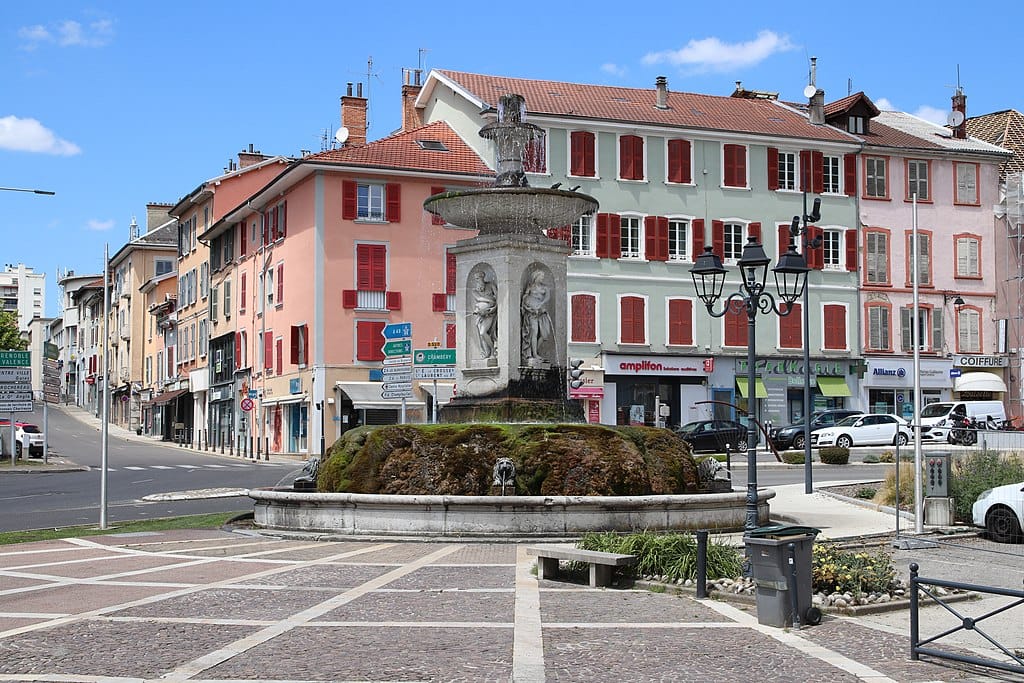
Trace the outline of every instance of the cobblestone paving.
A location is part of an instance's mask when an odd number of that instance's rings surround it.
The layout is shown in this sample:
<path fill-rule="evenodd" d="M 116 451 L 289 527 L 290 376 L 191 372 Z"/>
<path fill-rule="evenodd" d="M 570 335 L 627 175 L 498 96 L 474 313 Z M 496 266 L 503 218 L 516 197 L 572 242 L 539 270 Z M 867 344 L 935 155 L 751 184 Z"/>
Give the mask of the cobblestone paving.
<path fill-rule="evenodd" d="M 441 562 L 452 565 L 459 564 L 485 565 L 487 564 L 512 565 L 516 563 L 517 548 L 515 544 L 505 544 L 470 544 L 445 557 Z"/>
<path fill-rule="evenodd" d="M 179 566 L 167 569 L 154 570 L 146 573 L 123 577 L 117 580 L 123 583 L 155 583 L 206 584 L 211 582 L 228 580 L 237 577 L 242 577 L 263 571 L 280 568 L 279 564 L 256 562 L 238 562 L 209 560 L 202 563 L 188 566 Z"/>
<path fill-rule="evenodd" d="M 424 567 L 389 584 L 389 588 L 404 589 L 458 589 L 481 588 L 510 588 L 514 587 L 515 569 L 513 564 L 507 567 L 431 566 Z"/>
<path fill-rule="evenodd" d="M 97 576 L 97 574 L 115 574 L 170 565 L 180 564 L 182 560 L 173 558 L 132 554 L 132 555 L 109 556 L 87 560 L 78 558 L 62 560 L 52 563 L 40 564 L 24 571 L 39 575 L 72 578 L 85 578 Z"/>
<path fill-rule="evenodd" d="M 647 622 L 663 623 L 672 622 L 688 623 L 693 622 L 722 622 L 721 615 L 690 598 L 646 591 L 587 590 L 585 594 L 556 590 L 544 590 L 549 581 L 542 583 L 541 598 L 541 615 L 544 623 L 602 623 Z"/>
<path fill-rule="evenodd" d="M 172 614 L 176 617 L 195 619 L 235 619 L 270 620 L 283 619 L 321 602 L 326 596 L 315 592 L 292 590 L 225 589 L 206 590 L 113 612 L 110 617 L 160 617 Z"/>
<path fill-rule="evenodd" d="M 379 591 L 359 598 L 320 617 L 321 621 L 399 622 L 403 621 L 420 622 L 454 621 L 511 624 L 514 593 L 510 589 L 506 592 L 468 592 L 446 591 L 385 592 Z"/>
<path fill-rule="evenodd" d="M 395 566 L 363 565 L 343 565 L 326 564 L 307 566 L 261 578 L 239 582 L 240 585 L 280 585 L 303 586 L 324 586 L 341 589 L 354 587 L 392 570 Z"/>

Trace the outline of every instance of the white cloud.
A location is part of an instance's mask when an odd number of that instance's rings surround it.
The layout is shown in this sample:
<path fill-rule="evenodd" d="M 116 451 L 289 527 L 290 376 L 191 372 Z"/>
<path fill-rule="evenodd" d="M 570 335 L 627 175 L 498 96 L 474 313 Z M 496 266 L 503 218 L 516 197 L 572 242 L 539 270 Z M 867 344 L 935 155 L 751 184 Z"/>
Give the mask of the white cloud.
<path fill-rule="evenodd" d="M 114 227 L 115 221 L 111 219 L 106 220 L 91 219 L 87 221 L 86 226 L 89 230 L 96 231 L 107 231 Z"/>
<path fill-rule="evenodd" d="M 58 137 L 54 132 L 46 128 L 37 120 L 29 118 L 19 118 L 12 115 L 0 118 L 0 149 L 66 156 L 78 155 L 82 151 L 78 146 L 71 142 Z"/>
<path fill-rule="evenodd" d="M 651 65 L 665 63 L 675 66 L 688 67 L 697 72 L 725 72 L 758 64 L 774 54 L 791 50 L 795 48 L 786 35 L 781 36 L 771 31 L 764 30 L 759 32 L 754 40 L 737 43 L 724 43 L 719 38 L 713 37 L 689 41 L 686 46 L 680 49 L 648 53 L 642 60 L 644 64 Z"/>
<path fill-rule="evenodd" d="M 78 21 L 70 20 L 63 20 L 50 27 L 39 25 L 21 27 L 18 31 L 18 35 L 23 41 L 22 48 L 29 50 L 34 50 L 41 44 L 47 43 L 65 47 L 101 47 L 107 45 L 114 36 L 113 22 L 108 19 L 100 19 L 84 25 Z"/>
<path fill-rule="evenodd" d="M 601 70 L 611 75 L 619 77 L 625 76 L 627 72 L 626 68 L 613 63 L 606 63 L 601 65 Z"/>
<path fill-rule="evenodd" d="M 874 101 L 874 103 L 879 110 L 884 111 L 897 111 L 896 107 L 886 98 L 884 97 Z"/>
<path fill-rule="evenodd" d="M 949 113 L 948 111 L 939 109 L 928 105 L 922 105 L 913 113 L 915 116 L 939 125 L 946 125 Z"/>

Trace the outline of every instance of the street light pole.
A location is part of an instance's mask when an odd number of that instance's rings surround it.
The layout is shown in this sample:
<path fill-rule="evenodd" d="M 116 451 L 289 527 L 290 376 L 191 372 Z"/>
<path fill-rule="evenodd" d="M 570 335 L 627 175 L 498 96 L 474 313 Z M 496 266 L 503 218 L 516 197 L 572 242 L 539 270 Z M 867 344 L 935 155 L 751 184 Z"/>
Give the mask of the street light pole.
<path fill-rule="evenodd" d="M 25 188 L 0 187 L 0 191 L 9 191 L 22 192 L 33 193 L 39 195 L 46 195 L 51 196 L 55 195 L 55 192 L 46 190 Z"/>
<path fill-rule="evenodd" d="M 803 256 L 797 253 L 792 238 L 786 253 L 781 256 L 776 267 L 772 269 L 776 282 L 777 297 L 765 290 L 765 279 L 770 261 L 757 238 L 750 236 L 738 262 L 741 278 L 740 291 L 728 295 L 720 312 L 714 312 L 714 305 L 721 296 L 727 271 L 711 246 L 705 248 L 705 253 L 698 257 L 691 272 L 697 295 L 705 305 L 709 314 L 721 318 L 729 312 L 734 301 L 742 304 L 748 317 L 747 376 L 748 423 L 747 428 L 747 484 L 745 522 L 744 528 L 747 535 L 759 526 L 756 452 L 757 432 L 755 410 L 751 409 L 756 405 L 756 317 L 759 312 L 776 314 L 782 318 L 792 312 L 792 305 L 803 293 L 806 287 L 807 265 Z"/>
<path fill-rule="evenodd" d="M 805 286 L 803 294 L 802 313 L 803 321 L 803 381 L 804 458 L 805 494 L 813 494 L 812 460 L 810 435 L 811 407 L 810 364 L 809 346 L 810 342 L 809 327 L 809 289 Z M 811 248 L 819 248 L 820 244 L 808 239 L 808 223 L 820 221 L 820 198 L 815 198 L 812 211 L 808 215 L 807 206 L 807 190 L 803 191 L 802 227 L 795 216 L 790 232 L 793 237 L 802 236 L 801 247 L 801 252 L 806 258 L 807 250 Z"/>

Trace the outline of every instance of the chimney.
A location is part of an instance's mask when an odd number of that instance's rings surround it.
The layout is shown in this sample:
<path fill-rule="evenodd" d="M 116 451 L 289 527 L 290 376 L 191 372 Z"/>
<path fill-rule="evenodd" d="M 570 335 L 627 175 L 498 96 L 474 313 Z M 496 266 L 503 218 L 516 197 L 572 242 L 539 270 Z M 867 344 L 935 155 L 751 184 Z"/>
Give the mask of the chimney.
<path fill-rule="evenodd" d="M 238 157 L 238 165 L 236 170 L 245 168 L 261 162 L 268 158 L 258 150 L 254 149 L 254 145 L 250 143 L 247 149 L 239 152 Z"/>
<path fill-rule="evenodd" d="M 367 130 L 367 101 L 362 95 L 362 83 L 357 84 L 357 92 L 353 96 L 351 81 L 346 88 L 346 95 L 341 98 L 341 125 L 348 130 L 348 138 L 346 144 L 353 146 L 362 146 L 366 144 Z"/>
<path fill-rule="evenodd" d="M 164 224 L 171 219 L 169 211 L 174 205 L 160 203 L 147 203 L 146 208 L 147 212 L 146 217 L 146 229 L 147 233 Z"/>
<path fill-rule="evenodd" d="M 402 132 L 408 131 L 422 126 L 423 122 L 419 111 L 415 106 L 415 101 L 422 89 L 420 69 L 403 69 L 404 81 L 401 92 L 402 104 Z"/>
<path fill-rule="evenodd" d="M 135 216 L 133 214 L 129 228 L 130 236 L 129 241 L 135 241 L 139 236 L 139 227 Z"/>
<path fill-rule="evenodd" d="M 824 98 L 824 91 L 816 87 L 816 57 L 811 57 L 810 78 L 810 82 L 805 92 L 812 90 L 814 91 L 809 96 L 809 110 L 808 114 L 810 123 L 817 125 L 825 125 Z"/>
<path fill-rule="evenodd" d="M 966 139 L 967 135 L 966 126 L 966 97 L 963 91 L 959 86 L 952 98 L 952 111 L 950 119 L 953 137 L 959 139 Z"/>
<path fill-rule="evenodd" d="M 667 78 L 664 76 L 658 76 L 656 79 L 656 109 L 666 110 L 669 109 L 668 102 Z"/>

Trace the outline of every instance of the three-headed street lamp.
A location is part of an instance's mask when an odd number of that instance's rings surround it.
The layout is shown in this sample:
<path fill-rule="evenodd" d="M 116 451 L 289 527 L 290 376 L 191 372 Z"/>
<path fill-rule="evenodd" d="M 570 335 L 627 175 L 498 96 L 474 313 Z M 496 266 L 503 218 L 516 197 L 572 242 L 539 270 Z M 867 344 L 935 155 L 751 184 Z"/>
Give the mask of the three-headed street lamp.
<path fill-rule="evenodd" d="M 793 309 L 793 305 L 802 295 L 806 286 L 808 267 L 804 256 L 797 252 L 792 238 L 787 249 L 773 269 L 777 294 L 766 291 L 765 282 L 770 260 L 756 237 L 750 236 L 737 263 L 741 277 L 740 290 L 728 295 L 720 312 L 716 313 L 713 307 L 721 297 L 728 271 L 709 245 L 696 260 L 691 272 L 697 295 L 704 304 L 711 316 L 719 319 L 731 311 L 738 312 L 733 303 L 741 304 L 746 311 L 748 335 L 747 350 L 747 389 L 748 409 L 747 458 L 747 483 L 745 525 L 745 535 L 758 527 L 757 473 L 756 458 L 757 431 L 755 410 L 756 400 L 755 346 L 756 340 L 756 318 L 759 313 L 773 313 L 779 316 L 787 316 Z"/>

